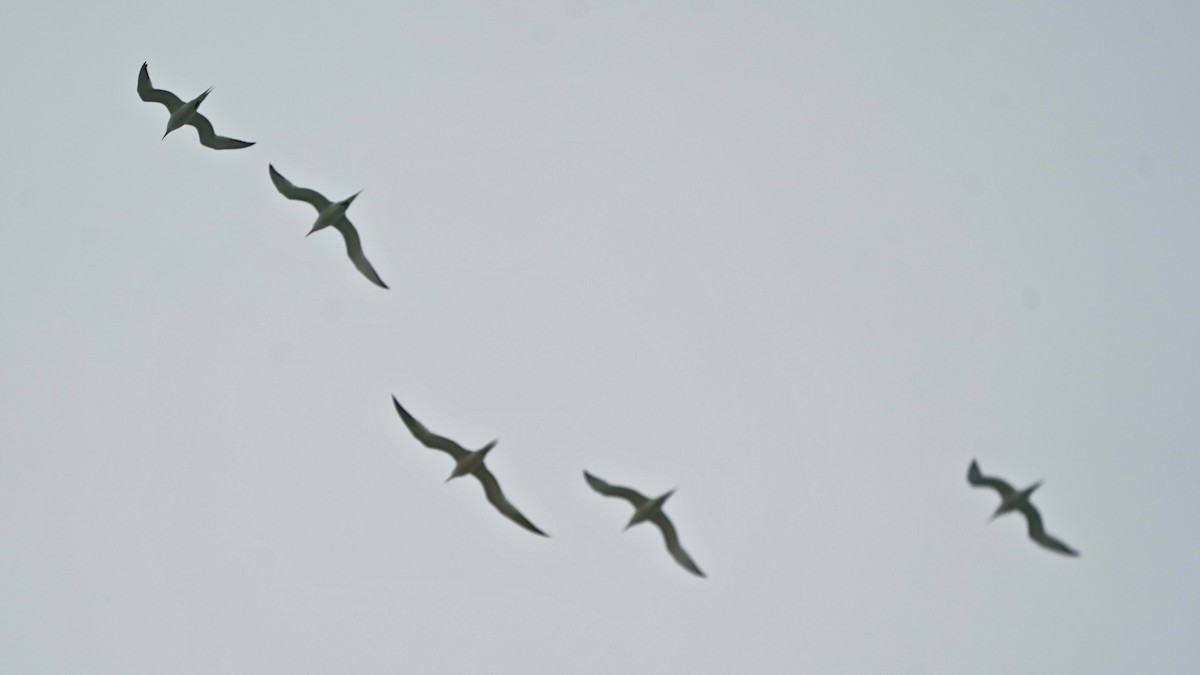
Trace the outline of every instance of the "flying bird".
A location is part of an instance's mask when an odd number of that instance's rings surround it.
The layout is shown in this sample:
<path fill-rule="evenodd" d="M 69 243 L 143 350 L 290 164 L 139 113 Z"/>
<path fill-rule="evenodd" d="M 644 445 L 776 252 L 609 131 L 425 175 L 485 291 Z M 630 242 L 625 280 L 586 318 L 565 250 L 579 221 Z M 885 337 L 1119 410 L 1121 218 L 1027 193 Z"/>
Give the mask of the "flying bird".
<path fill-rule="evenodd" d="M 274 169 L 273 165 L 268 165 L 271 179 L 278 191 L 288 199 L 307 202 L 317 209 L 318 216 L 307 236 L 319 230 L 332 226 L 340 232 L 345 240 L 347 254 L 358 270 L 369 280 L 384 289 L 388 288 L 363 253 L 361 240 L 355 228 L 345 215 L 348 208 L 361 191 L 339 202 L 332 202 L 314 190 L 296 187 Z"/>
<path fill-rule="evenodd" d="M 185 103 L 172 92 L 153 88 L 148 73 L 148 64 L 144 62 L 139 74 L 137 90 L 142 101 L 161 103 L 171 112 L 163 138 L 172 131 L 189 124 L 197 129 L 200 142 L 207 147 L 220 150 L 245 148 L 255 144 L 253 143 L 217 135 L 208 119 L 198 112 L 198 108 L 212 90 L 212 86 L 194 99 Z"/>
<path fill-rule="evenodd" d="M 976 461 L 972 459 L 967 476 L 968 483 L 976 487 L 991 487 L 999 493 L 1002 501 L 989 520 L 989 522 L 999 516 L 1012 511 L 1020 511 L 1025 517 L 1028 523 L 1028 531 L 1030 538 L 1045 548 L 1065 555 L 1078 557 L 1079 553 L 1046 532 L 1039 512 L 1029 500 L 1032 493 L 1041 485 L 1041 480 L 1021 491 L 1016 490 L 1009 484 L 1001 479 L 985 476 L 981 472 Z"/>
<path fill-rule="evenodd" d="M 654 499 L 650 499 L 630 488 L 612 485 L 592 475 L 585 470 L 584 477 L 593 490 L 605 496 L 622 498 L 631 503 L 636 510 L 625 528 L 627 530 L 634 525 L 648 520 L 654 523 L 662 531 L 667 549 L 678 563 L 693 574 L 702 577 L 706 576 L 695 563 L 681 545 L 673 524 L 662 510 L 663 505 L 675 490 L 670 491 Z"/>
<path fill-rule="evenodd" d="M 485 457 L 494 447 L 499 440 L 494 440 L 478 450 L 470 452 L 454 441 L 431 432 L 422 424 L 410 415 L 393 395 L 395 409 L 413 436 L 425 446 L 448 453 L 455 461 L 455 467 L 446 481 L 469 474 L 475 476 L 483 486 L 488 501 L 504 515 L 522 527 L 536 534 L 547 537 L 549 536 L 526 518 L 504 495 L 496 479 L 484 464 Z"/>

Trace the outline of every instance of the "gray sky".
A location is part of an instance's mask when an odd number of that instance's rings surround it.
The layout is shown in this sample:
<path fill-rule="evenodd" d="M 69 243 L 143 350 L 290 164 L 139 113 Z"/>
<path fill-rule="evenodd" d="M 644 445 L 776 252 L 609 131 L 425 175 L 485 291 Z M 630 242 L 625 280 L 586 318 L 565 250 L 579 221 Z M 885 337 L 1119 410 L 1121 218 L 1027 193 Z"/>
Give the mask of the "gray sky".
<path fill-rule="evenodd" d="M 1200 162 L 1197 15 L 1194 3 L 740 3 L 673 0 L 622 3 L 554 2 L 241 4 L 14 5 L 0 27 L 7 235 L 0 250 L 0 397 L 0 673 L 654 672 L 875 673 L 1184 673 L 1200 668 L 1197 494 L 1200 382 L 1196 304 Z M 443 485 L 451 460 L 416 444 L 392 411 L 392 393 L 429 427 L 474 448 L 499 437 L 488 463 L 514 503 L 552 538 L 533 537 L 493 511 L 472 478 Z M 303 238 L 316 212 L 275 192 L 266 165 L 337 200 L 364 189 L 349 211 L 389 292 L 373 287 L 351 265 L 334 230 Z M 997 498 L 964 482 L 971 458 L 1020 486 L 1045 479 L 1036 499 L 1049 530 L 1083 553 L 1073 560 L 1037 548 L 1016 515 L 985 525 Z M 621 533 L 631 509 L 588 490 L 581 470 L 654 494 L 678 487 L 667 509 L 706 580 L 674 564 L 651 525 Z M 134 92 L 143 60 L 155 84 L 188 99 L 215 85 L 202 110 L 222 134 L 259 143 L 244 151 L 203 149 L 189 126 L 160 141 L 168 113 Z"/>

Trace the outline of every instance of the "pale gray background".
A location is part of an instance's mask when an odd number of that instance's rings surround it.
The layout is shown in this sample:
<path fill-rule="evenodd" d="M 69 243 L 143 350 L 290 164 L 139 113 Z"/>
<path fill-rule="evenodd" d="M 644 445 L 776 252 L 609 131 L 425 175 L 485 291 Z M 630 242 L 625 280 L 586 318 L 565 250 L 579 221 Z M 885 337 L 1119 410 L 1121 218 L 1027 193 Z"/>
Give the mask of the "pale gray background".
<path fill-rule="evenodd" d="M 1200 390 L 1196 304 L 1200 162 L 1195 3 L 878 3 L 572 2 L 381 3 L 13 3 L 0 25 L 5 231 L 1 248 L 0 673 L 762 672 L 767 673 L 1187 673 L 1200 665 L 1196 471 Z M 390 407 L 393 393 L 430 427 L 473 447 L 501 438 L 488 462 L 515 503 L 553 538 L 534 537 L 495 513 L 471 478 L 442 485 L 452 463 L 409 437 Z M 304 238 L 316 212 L 275 193 L 266 165 L 337 200 L 365 188 L 349 212 L 390 292 L 373 287 L 351 267 L 333 230 Z M 1045 478 L 1037 499 L 1050 530 L 1083 552 L 1073 560 L 1035 547 L 1016 515 L 985 525 L 997 498 L 964 482 L 970 458 L 1021 485 Z M 620 533 L 631 509 L 588 490 L 581 469 L 653 494 L 678 487 L 668 509 L 706 581 L 678 568 L 650 525 Z M 134 93 L 143 60 L 157 85 L 188 99 L 215 84 L 202 109 L 221 133 L 259 143 L 232 153 L 202 149 L 190 127 L 159 141 L 168 113 Z"/>

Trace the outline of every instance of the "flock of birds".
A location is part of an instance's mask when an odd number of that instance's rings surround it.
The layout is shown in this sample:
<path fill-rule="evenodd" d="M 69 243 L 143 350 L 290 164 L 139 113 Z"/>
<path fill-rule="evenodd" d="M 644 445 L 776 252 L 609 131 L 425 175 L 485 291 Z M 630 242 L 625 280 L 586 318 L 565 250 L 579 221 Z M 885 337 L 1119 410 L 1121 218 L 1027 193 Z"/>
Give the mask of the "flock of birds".
<path fill-rule="evenodd" d="M 486 456 L 496 446 L 496 439 L 477 450 L 468 450 L 453 440 L 432 432 L 410 414 L 393 395 L 395 410 L 411 434 L 423 445 L 449 454 L 455 461 L 454 469 L 446 481 L 471 474 L 479 480 L 490 503 L 502 514 L 524 529 L 541 536 L 549 536 L 530 521 L 504 495 L 496 478 L 485 465 Z M 307 202 L 319 212 L 308 235 L 331 226 L 341 233 L 346 243 L 347 255 L 361 274 L 381 288 L 388 288 L 364 254 L 361 239 L 346 215 L 347 210 L 361 191 L 335 203 L 312 189 L 296 187 L 269 164 L 269 175 L 276 189 L 287 199 Z M 163 137 L 188 124 L 196 128 L 201 145 L 218 150 L 250 148 L 254 143 L 217 135 L 210 121 L 197 110 L 212 91 L 212 87 L 186 103 L 173 93 L 152 87 L 147 66 L 144 62 L 139 73 L 137 91 L 142 101 L 163 104 L 170 114 Z M 652 499 L 628 487 L 612 485 L 584 470 L 584 478 L 590 487 L 603 496 L 624 499 L 633 506 L 634 512 L 625 529 L 646 521 L 654 523 L 663 534 L 667 550 L 678 564 L 693 574 L 704 578 L 704 573 L 683 548 L 673 524 L 662 509 L 673 490 Z M 1046 532 L 1040 514 L 1030 501 L 1031 494 L 1041 485 L 1040 480 L 1024 490 L 1017 490 L 1002 479 L 983 475 L 974 459 L 968 468 L 967 481 L 973 487 L 988 487 L 997 491 L 1002 500 L 988 522 L 1006 513 L 1018 511 L 1026 517 L 1030 539 L 1051 551 L 1070 556 L 1079 556 L 1078 552 Z"/>

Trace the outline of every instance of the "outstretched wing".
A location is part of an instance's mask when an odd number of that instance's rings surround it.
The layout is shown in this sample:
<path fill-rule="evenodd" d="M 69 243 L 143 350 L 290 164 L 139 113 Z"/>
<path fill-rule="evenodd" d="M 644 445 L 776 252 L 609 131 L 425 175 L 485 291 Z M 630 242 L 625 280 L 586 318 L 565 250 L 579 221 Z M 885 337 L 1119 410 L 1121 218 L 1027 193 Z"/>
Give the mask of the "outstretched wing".
<path fill-rule="evenodd" d="M 256 144 L 252 142 L 248 142 L 217 135 L 208 119 L 197 111 L 193 113 L 186 123 L 193 126 L 197 129 L 200 141 L 204 145 L 211 148 L 220 150 L 245 148 Z"/>
<path fill-rule="evenodd" d="M 482 484 L 488 500 L 500 512 L 514 522 L 526 529 L 536 534 L 547 537 L 549 536 L 530 521 L 506 498 L 493 474 L 481 463 L 471 472 Z"/>
<path fill-rule="evenodd" d="M 389 288 L 379 276 L 363 252 L 361 240 L 355 228 L 347 218 L 343 217 L 332 225 L 344 236 L 347 254 L 359 271 L 372 282 L 385 289 Z"/>
<path fill-rule="evenodd" d="M 430 431 L 422 424 L 409 414 L 393 395 L 394 406 L 397 412 L 412 435 L 425 446 L 443 451 L 451 455 L 456 462 L 469 453 L 466 449 L 450 439 L 437 435 Z"/>
<path fill-rule="evenodd" d="M 702 577 L 706 576 L 695 563 L 681 545 L 676 531 L 668 517 L 661 512 L 650 518 L 655 523 L 663 533 L 667 549 L 678 563 L 686 569 L 696 575 Z"/>
<path fill-rule="evenodd" d="M 271 179 L 277 190 L 288 199 L 304 201 L 315 207 L 318 211 L 322 211 L 331 204 L 329 200 L 314 190 L 295 186 L 274 169 L 273 165 L 269 165 L 269 171 Z"/>
<path fill-rule="evenodd" d="M 152 86 L 148 72 L 148 62 L 145 62 L 141 68 L 139 75 L 137 87 L 137 91 L 141 99 L 146 102 L 155 102 L 163 104 L 171 113 L 183 105 L 182 100 L 171 92 L 164 90 L 156 89 Z"/>
<path fill-rule="evenodd" d="M 991 477 L 984 476 L 981 472 L 976 461 L 972 460 L 967 477 L 968 482 L 975 487 L 990 487 L 996 490 L 1000 495 L 1002 499 L 1006 499 L 1015 492 L 1014 488 L 1006 482 L 1000 479 Z"/>
<path fill-rule="evenodd" d="M 1070 556 L 1078 557 L 1079 553 L 1046 532 L 1039 512 L 1031 503 L 1026 502 L 1018 507 L 1028 521 L 1028 532 L 1031 539 L 1048 549 Z"/>
<path fill-rule="evenodd" d="M 585 470 L 584 473 L 586 480 L 593 490 L 605 496 L 622 498 L 628 501 L 636 508 L 649 501 L 647 497 L 627 487 L 615 486 L 608 483 L 592 475 Z"/>

